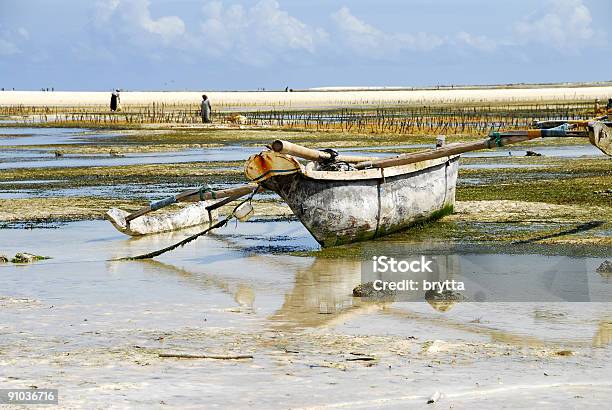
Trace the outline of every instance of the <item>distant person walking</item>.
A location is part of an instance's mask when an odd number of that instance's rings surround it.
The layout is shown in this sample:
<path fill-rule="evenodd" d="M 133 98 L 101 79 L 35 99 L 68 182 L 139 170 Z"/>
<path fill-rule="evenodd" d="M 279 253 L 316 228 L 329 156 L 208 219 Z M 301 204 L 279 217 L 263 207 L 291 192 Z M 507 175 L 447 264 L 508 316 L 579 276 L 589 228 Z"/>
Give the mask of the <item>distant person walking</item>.
<path fill-rule="evenodd" d="M 210 102 L 210 101 L 207 96 L 208 95 L 202 95 L 201 110 L 202 123 L 211 123 L 211 112 L 212 108 Z"/>
<path fill-rule="evenodd" d="M 120 104 L 120 94 L 118 89 L 116 89 L 111 95 L 110 108 L 112 112 L 117 111 L 121 109 Z"/>

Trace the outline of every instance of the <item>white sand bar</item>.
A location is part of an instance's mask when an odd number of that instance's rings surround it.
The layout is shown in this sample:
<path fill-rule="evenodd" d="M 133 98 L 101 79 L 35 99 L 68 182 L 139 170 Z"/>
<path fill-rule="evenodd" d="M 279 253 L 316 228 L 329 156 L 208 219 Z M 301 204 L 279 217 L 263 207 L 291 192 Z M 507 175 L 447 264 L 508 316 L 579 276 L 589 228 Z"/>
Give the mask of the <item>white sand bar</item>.
<path fill-rule="evenodd" d="M 221 105 L 254 106 L 318 106 L 363 105 L 454 102 L 459 103 L 479 102 L 564 101 L 599 99 L 605 101 L 612 96 L 612 86 L 575 87 L 472 89 L 410 90 L 367 90 L 272 92 L 209 92 L 205 91 L 191 92 L 121 92 L 121 101 L 122 105 L 145 105 L 153 103 L 184 104 L 198 104 L 203 93 L 207 94 L 214 104 Z M 71 106 L 104 105 L 109 104 L 111 91 L 97 92 L 78 92 L 0 91 L 0 106 L 13 105 L 40 106 Z"/>

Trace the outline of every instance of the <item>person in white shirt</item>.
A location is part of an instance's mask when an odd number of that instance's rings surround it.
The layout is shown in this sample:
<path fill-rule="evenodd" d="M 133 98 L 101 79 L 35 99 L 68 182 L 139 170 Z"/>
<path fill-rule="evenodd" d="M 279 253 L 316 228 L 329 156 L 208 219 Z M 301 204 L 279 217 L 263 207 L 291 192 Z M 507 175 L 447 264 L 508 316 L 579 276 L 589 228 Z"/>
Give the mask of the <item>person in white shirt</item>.
<path fill-rule="evenodd" d="M 202 123 L 211 123 L 211 114 L 212 108 L 210 102 L 210 101 L 207 96 L 208 95 L 202 95 L 201 110 Z"/>

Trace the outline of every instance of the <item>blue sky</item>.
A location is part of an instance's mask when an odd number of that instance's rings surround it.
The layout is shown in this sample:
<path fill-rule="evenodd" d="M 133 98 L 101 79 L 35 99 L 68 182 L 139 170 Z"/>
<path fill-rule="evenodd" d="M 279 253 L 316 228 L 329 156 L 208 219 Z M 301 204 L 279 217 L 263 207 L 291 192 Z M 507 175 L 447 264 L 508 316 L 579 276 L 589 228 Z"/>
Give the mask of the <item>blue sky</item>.
<path fill-rule="evenodd" d="M 0 0 L 0 87 L 22 89 L 105 90 L 117 87 L 132 90 L 266 89 L 303 88 L 322 86 L 424 86 L 442 84 L 492 84 L 526 82 L 612 81 L 612 2 L 605 0 L 255 0 L 247 1 L 165 0 Z"/>

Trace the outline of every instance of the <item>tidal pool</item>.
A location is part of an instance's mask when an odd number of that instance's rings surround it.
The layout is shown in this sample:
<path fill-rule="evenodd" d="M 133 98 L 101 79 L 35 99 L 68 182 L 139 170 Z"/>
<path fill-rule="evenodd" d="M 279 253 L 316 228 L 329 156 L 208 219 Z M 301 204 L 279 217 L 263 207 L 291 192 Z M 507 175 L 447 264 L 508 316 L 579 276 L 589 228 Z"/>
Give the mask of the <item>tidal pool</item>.
<path fill-rule="evenodd" d="M 21 153 L 17 154 L 5 153 L 0 158 L 0 169 L 31 168 L 65 167 L 100 166 L 115 166 L 149 164 L 166 164 L 190 162 L 229 161 L 245 160 L 251 155 L 262 151 L 261 149 L 244 147 L 230 146 L 224 148 L 192 149 L 180 151 L 142 153 L 134 154 L 124 154 L 117 156 L 94 154 L 65 155 L 60 157 L 54 157 L 53 152 Z"/>
<path fill-rule="evenodd" d="M 0 127 L 0 146 L 19 146 L 40 145 L 79 144 L 85 143 L 93 137 L 100 137 L 102 138 L 112 136 L 112 134 L 104 133 L 103 132 L 85 135 L 83 134 L 88 129 L 74 128 L 20 128 Z"/>

